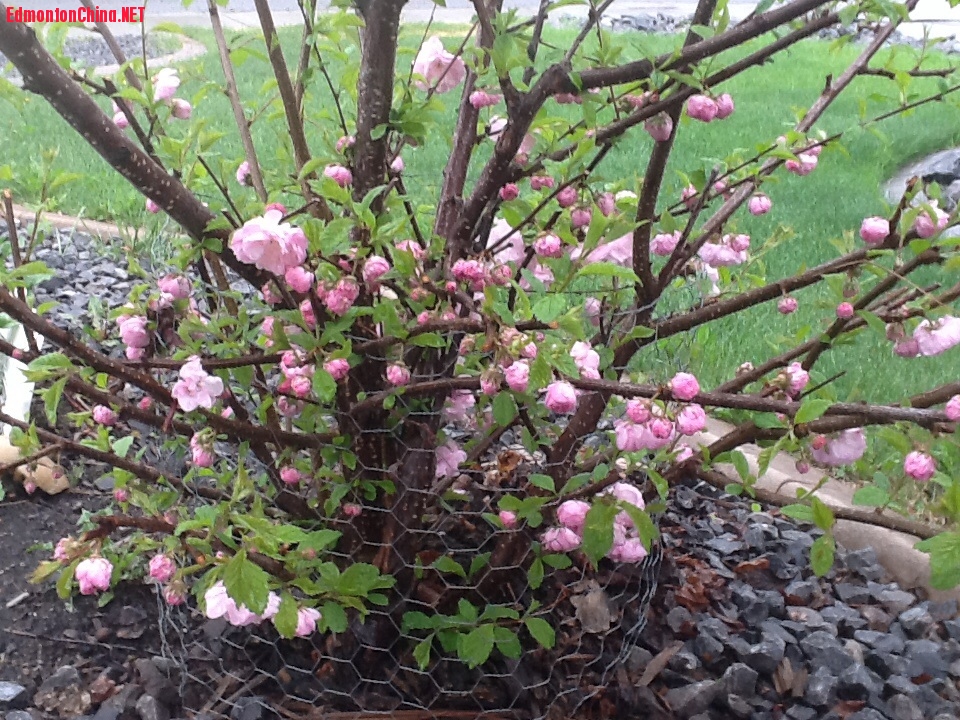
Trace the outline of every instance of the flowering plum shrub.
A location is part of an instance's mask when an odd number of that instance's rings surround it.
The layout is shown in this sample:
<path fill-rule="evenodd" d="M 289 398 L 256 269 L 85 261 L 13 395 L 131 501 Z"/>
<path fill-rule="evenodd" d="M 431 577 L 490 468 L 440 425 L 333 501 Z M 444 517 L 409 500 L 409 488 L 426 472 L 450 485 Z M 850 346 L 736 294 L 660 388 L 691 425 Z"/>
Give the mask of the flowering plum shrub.
<path fill-rule="evenodd" d="M 48 342 L 19 351 L 0 340 L 0 351 L 24 360 L 46 406 L 48 423 L 18 424 L 17 443 L 28 458 L 52 445 L 112 467 L 116 501 L 80 537 L 63 539 L 36 576 L 57 576 L 60 592 L 103 593 L 122 580 L 152 581 L 171 605 L 188 603 L 235 626 L 272 624 L 284 638 L 346 634 L 390 648 L 399 636 L 420 670 L 453 656 L 472 668 L 556 644 L 567 581 L 607 573 L 633 583 L 656 546 L 656 516 L 674 481 L 692 475 L 749 494 L 756 481 L 737 447 L 758 441 L 762 474 L 776 451 L 795 452 L 799 468 L 848 466 L 863 457 L 875 425 L 901 438 L 899 486 L 936 481 L 946 529 L 925 541 L 939 585 L 960 581 L 960 485 L 939 472 L 937 459 L 960 416 L 960 383 L 946 384 L 892 406 L 840 400 L 816 362 L 835 345 L 880 337 L 890 358 L 938 355 L 960 343 L 959 283 L 915 279 L 917 272 L 956 267 L 956 243 L 944 233 L 954 219 L 938 206 L 939 188 L 916 179 L 886 216 L 867 217 L 839 241 L 837 256 L 781 277 L 764 278 L 764 238 L 751 235 L 752 218 L 778 212 L 763 186 L 789 173 L 807 177 L 844 139 L 817 126 L 835 99 L 865 75 L 895 76 L 902 98 L 884 117 L 951 96 L 950 69 L 878 69 L 870 63 L 904 17 L 881 3 L 796 0 L 763 7 L 733 26 L 722 2 L 701 0 L 691 29 L 669 53 L 627 59 L 625 39 L 600 29 L 601 5 L 567 48 L 542 41 L 549 2 L 531 23 L 476 0 L 477 21 L 462 38 L 424 36 L 414 57 L 398 57 L 401 0 L 372 0 L 307 21 L 299 65 L 288 68 L 265 1 L 257 0 L 277 95 L 242 99 L 214 3 L 209 5 L 243 156 L 234 155 L 202 129 L 203 104 L 177 100 L 177 71 L 146 72 L 141 60 L 125 61 L 116 77 L 102 81 L 67 73 L 24 24 L 0 25 L 0 50 L 21 72 L 26 90 L 42 96 L 122 175 L 183 229 L 170 274 L 145 280 L 115 315 L 116 351 L 104 352 L 52 324 L 30 297 L 45 268 L 31 261 L 4 272 L 0 310 Z M 666 169 L 676 138 L 701 123 L 728 123 L 738 106 L 723 84 L 831 25 L 852 22 L 873 28 L 876 36 L 783 135 L 696 167 Z M 748 358 L 715 388 L 686 371 L 652 372 L 646 358 L 675 337 L 768 303 L 784 315 L 797 311 L 801 290 L 843 287 L 811 335 L 764 358 Z M 832 564 L 834 512 L 807 496 L 789 509 L 824 528 L 811 556 L 818 573 Z M 436 143 L 448 158 L 435 196 L 406 176 L 406 162 Z M 151 427 L 183 471 L 162 470 L 145 462 L 129 424 Z M 693 441 L 718 409 L 736 413 L 736 428 L 705 448 Z M 636 162 L 636 176 L 606 178 L 603 162 L 614 145 L 627 143 Z M 275 159 L 259 153 L 250 124 L 268 124 L 287 150 Z M 924 96 L 910 83 L 924 73 L 943 82 Z M 57 416 L 64 395 L 86 410 Z M 329 57 L 345 58 L 342 78 L 327 72 Z M 899 508 L 894 487 L 874 505 Z M 208 162 L 219 152 L 223 173 Z"/>

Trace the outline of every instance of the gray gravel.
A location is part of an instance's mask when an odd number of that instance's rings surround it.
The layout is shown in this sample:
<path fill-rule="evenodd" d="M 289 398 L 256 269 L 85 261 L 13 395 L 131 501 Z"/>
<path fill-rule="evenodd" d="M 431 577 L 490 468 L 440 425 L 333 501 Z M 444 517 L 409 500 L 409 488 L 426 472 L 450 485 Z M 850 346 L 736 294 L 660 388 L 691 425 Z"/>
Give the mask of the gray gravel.
<path fill-rule="evenodd" d="M 87 67 L 96 67 L 116 64 L 116 59 L 104 40 L 97 35 L 83 38 L 68 38 L 64 44 L 64 54 L 70 59 Z M 173 36 L 166 35 L 161 38 L 151 35 L 146 38 L 146 52 L 148 60 L 168 54 L 179 46 Z M 128 59 L 141 56 L 143 51 L 142 41 L 140 35 L 127 34 L 117 36 L 118 43 Z M 13 69 L 6 69 L 8 59 L 0 52 L 0 71 L 7 77 L 15 77 L 19 74 Z"/>

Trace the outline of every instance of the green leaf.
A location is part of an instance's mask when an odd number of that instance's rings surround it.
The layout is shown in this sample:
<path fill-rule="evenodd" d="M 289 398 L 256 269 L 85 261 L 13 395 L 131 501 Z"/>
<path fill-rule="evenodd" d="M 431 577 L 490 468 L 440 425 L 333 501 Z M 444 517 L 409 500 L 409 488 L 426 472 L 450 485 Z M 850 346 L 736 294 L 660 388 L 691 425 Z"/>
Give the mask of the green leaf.
<path fill-rule="evenodd" d="M 421 347 L 438 348 L 446 347 L 448 341 L 439 334 L 434 332 L 430 332 L 416 335 L 408 340 L 408 344 Z"/>
<path fill-rule="evenodd" d="M 803 401 L 794 418 L 794 424 L 808 423 L 824 415 L 832 404 L 830 400 L 814 399 L 808 399 Z"/>
<path fill-rule="evenodd" d="M 810 552 L 811 566 L 815 574 L 819 577 L 826 575 L 833 566 L 836 546 L 833 536 L 829 534 L 825 534 L 814 541 Z"/>
<path fill-rule="evenodd" d="M 555 492 L 555 484 L 553 478 L 547 475 L 541 474 L 533 474 L 528 477 L 529 482 L 536 487 L 552 493 Z"/>
<path fill-rule="evenodd" d="M 886 324 L 877 316 L 875 314 L 865 310 L 860 310 L 855 313 L 868 324 L 870 329 L 879 334 L 880 336 L 885 337 L 886 331 Z"/>
<path fill-rule="evenodd" d="M 613 544 L 614 536 L 613 525 L 614 519 L 619 512 L 619 508 L 615 504 L 594 502 L 585 517 L 582 538 L 582 549 L 595 566 L 601 558 L 609 552 Z"/>
<path fill-rule="evenodd" d="M 640 279 L 632 270 L 609 262 L 601 262 L 599 263 L 592 263 L 581 268 L 578 273 L 578 277 L 590 276 L 599 277 L 615 277 L 633 283 L 639 283 Z"/>
<path fill-rule="evenodd" d="M 112 445 L 112 449 L 114 453 L 120 457 L 125 457 L 131 446 L 134 440 L 133 436 L 128 436 L 117 440 Z"/>
<path fill-rule="evenodd" d="M 887 491 L 875 485 L 867 485 L 858 489 L 853 496 L 853 504 L 858 505 L 876 507 L 880 507 L 889 502 L 890 497 Z"/>
<path fill-rule="evenodd" d="M 528 574 L 528 581 L 531 588 L 535 590 L 541 586 L 544 578 L 544 566 L 542 560 L 539 558 L 535 558 L 531 564 Z"/>
<path fill-rule="evenodd" d="M 524 624 L 531 635 L 543 648 L 550 649 L 555 645 L 555 631 L 546 620 L 536 617 L 529 617 L 524 620 Z"/>
<path fill-rule="evenodd" d="M 493 402 L 493 416 L 498 425 L 502 427 L 509 425 L 517 415 L 518 411 L 517 405 L 511 393 L 507 392 L 498 393 Z"/>
<path fill-rule="evenodd" d="M 931 577 L 931 586 L 936 589 L 947 590 L 960 584 L 960 532 L 946 532 L 920 542 L 914 547 L 930 555 Z"/>
<path fill-rule="evenodd" d="M 814 523 L 817 527 L 825 531 L 830 530 L 836 522 L 832 510 L 821 500 L 817 497 L 813 495 L 811 509 Z"/>
<path fill-rule="evenodd" d="M 557 319 L 567 309 L 567 296 L 557 293 L 546 295 L 537 300 L 532 309 L 535 317 L 542 322 L 548 323 Z"/>
<path fill-rule="evenodd" d="M 337 633 L 341 633 L 346 631 L 348 626 L 348 619 L 345 610 L 340 604 L 333 602 L 325 602 L 320 610 L 323 620 L 330 632 Z"/>
<path fill-rule="evenodd" d="M 781 508 L 781 513 L 786 516 L 802 522 L 813 523 L 814 519 L 813 511 L 809 506 L 800 504 L 791 504 Z"/>
<path fill-rule="evenodd" d="M 54 427 L 57 423 L 57 411 L 69 376 L 64 376 L 53 383 L 40 394 L 44 402 L 45 413 L 49 424 Z"/>
<path fill-rule="evenodd" d="M 313 391 L 322 402 L 329 402 L 335 397 L 337 389 L 337 384 L 331 374 L 320 367 L 315 369 L 312 381 L 312 387 Z"/>
<path fill-rule="evenodd" d="M 228 595 L 239 605 L 243 605 L 252 612 L 258 614 L 262 613 L 267 605 L 269 576 L 264 570 L 247 558 L 246 550 L 241 550 L 226 565 L 223 577 L 223 581 Z"/>
<path fill-rule="evenodd" d="M 744 482 L 748 482 L 751 478 L 751 475 L 748 462 L 745 455 L 739 451 L 734 451 L 730 453 L 730 460 L 737 472 L 739 476 Z"/>
<path fill-rule="evenodd" d="M 281 596 L 281 600 L 279 609 L 273 620 L 274 625 L 282 637 L 287 638 L 294 638 L 298 624 L 298 606 L 294 597 L 285 591 Z"/>
<path fill-rule="evenodd" d="M 65 600 L 69 598 L 71 593 L 73 579 L 76 568 L 80 561 L 79 559 L 71 563 L 70 565 L 63 569 L 55 585 L 57 594 L 60 599 Z"/>
<path fill-rule="evenodd" d="M 442 573 L 450 573 L 466 579 L 467 575 L 462 566 L 452 558 L 448 556 L 441 556 L 435 560 L 431 567 Z"/>
<path fill-rule="evenodd" d="M 507 658 L 516 659 L 522 655 L 522 646 L 516 632 L 506 627 L 495 626 L 494 635 L 497 649 Z"/>
<path fill-rule="evenodd" d="M 432 633 L 418 644 L 413 651 L 413 656 L 421 671 L 426 669 L 429 663 L 432 643 L 436 634 Z"/>
<path fill-rule="evenodd" d="M 458 649 L 458 656 L 467 664 L 470 669 L 476 668 L 487 660 L 494 647 L 494 624 L 485 624 L 466 634 L 461 636 Z"/>

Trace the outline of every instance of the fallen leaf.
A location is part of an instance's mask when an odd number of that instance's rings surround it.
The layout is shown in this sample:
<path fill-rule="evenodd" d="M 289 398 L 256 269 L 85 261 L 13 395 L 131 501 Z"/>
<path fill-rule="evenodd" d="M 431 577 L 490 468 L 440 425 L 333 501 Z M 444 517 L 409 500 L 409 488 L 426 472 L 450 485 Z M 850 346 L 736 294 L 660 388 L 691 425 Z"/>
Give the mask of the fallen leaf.
<path fill-rule="evenodd" d="M 683 646 L 683 642 L 675 642 L 659 652 L 647 665 L 641 677 L 635 685 L 642 687 L 648 686 L 666 667 L 670 660 Z"/>
<path fill-rule="evenodd" d="M 734 573 L 742 574 L 765 570 L 769 569 L 770 562 L 768 557 L 763 556 L 752 560 L 747 560 L 740 563 L 734 567 Z"/>

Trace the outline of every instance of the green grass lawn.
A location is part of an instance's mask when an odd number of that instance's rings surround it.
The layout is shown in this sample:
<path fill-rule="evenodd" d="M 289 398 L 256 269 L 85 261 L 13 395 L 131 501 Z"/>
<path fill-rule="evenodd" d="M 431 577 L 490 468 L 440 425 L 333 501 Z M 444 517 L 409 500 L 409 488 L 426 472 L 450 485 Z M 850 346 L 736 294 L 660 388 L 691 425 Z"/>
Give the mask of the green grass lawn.
<path fill-rule="evenodd" d="M 824 151 L 817 171 L 804 179 L 781 173 L 764 187 L 775 203 L 771 214 L 757 219 L 743 213 L 736 220 L 737 230 L 753 235 L 755 248 L 781 225 L 795 229 L 797 236 L 762 256 L 768 279 L 780 277 L 837 255 L 833 242 L 847 233 L 855 233 L 863 216 L 886 213 L 881 185 L 898 167 L 922 155 L 960 143 L 960 114 L 954 106 L 942 102 L 884 122 L 879 128 L 857 129 L 863 107 L 872 115 L 894 107 L 895 85 L 876 78 L 860 78 L 816 126 L 828 132 L 846 131 L 842 149 Z M 683 125 L 665 178 L 663 199 L 673 202 L 683 185 L 679 173 L 709 168 L 741 147 L 747 156 L 761 143 L 768 144 L 795 123 L 797 114 L 817 99 L 828 73 L 839 74 L 859 50 L 848 46 L 833 52 L 827 42 L 809 40 L 785 52 L 765 66 L 748 71 L 722 87 L 734 96 L 738 110 L 730 119 L 708 125 L 692 122 Z M 117 221 L 141 229 L 148 240 L 158 234 L 161 221 L 144 213 L 143 199 L 105 164 L 42 100 L 30 96 L 20 111 L 0 101 L 0 118 L 7 140 L 2 162 L 11 164 L 20 201 L 31 202 L 39 196 L 38 174 L 42 149 L 58 150 L 52 167 L 83 176 L 57 189 L 50 209 Z M 774 353 L 774 345 L 784 336 L 825 326 L 823 308 L 833 308 L 841 299 L 836 291 L 815 289 L 797 294 L 802 310 L 784 319 L 770 306 L 718 323 L 673 343 L 675 351 L 658 356 L 675 365 L 676 354 L 703 378 L 706 388 L 729 377 L 745 359 L 757 363 Z M 960 355 L 906 361 L 894 357 L 885 342 L 860 340 L 855 347 L 835 349 L 817 366 L 824 377 L 846 369 L 836 386 L 841 395 L 859 394 L 874 400 L 894 400 L 960 374 Z M 180 68 L 184 84 L 180 96 L 202 99 L 195 112 L 209 130 L 227 133 L 204 154 L 215 168 L 221 167 L 233 193 L 253 200 L 253 191 L 240 189 L 231 177 L 241 154 L 229 105 L 220 91 L 222 72 L 215 51 Z M 404 152 L 408 189 L 427 207 L 433 206 L 449 149 L 449 139 Z M 601 181 L 632 188 L 643 175 L 651 142 L 641 129 L 619 143 L 600 168 Z M 307 134 L 316 155 L 332 157 L 332 144 L 339 135 L 331 102 L 316 77 L 317 94 L 308 97 Z M 253 124 L 259 156 L 277 181 L 290 170 L 289 138 L 275 130 L 283 125 L 277 122 Z M 267 64 L 253 56 L 237 68 L 241 95 L 250 107 L 257 107 L 274 92 Z M 631 34 L 613 38 L 626 46 L 626 56 L 639 56 L 641 48 L 668 49 L 678 39 Z M 405 28 L 400 64 L 405 74 L 421 38 L 422 28 Z M 350 56 L 330 62 L 334 81 L 350 82 Z M 291 67 L 300 44 L 299 30 L 281 31 Z M 460 93 L 454 92 L 440 98 L 446 107 L 446 129 L 452 132 L 453 110 Z M 547 38 L 557 49 L 569 44 L 573 31 L 553 29 Z M 234 36 L 231 43 L 262 53 L 262 39 Z M 559 111 L 570 119 L 578 118 L 579 108 L 566 106 Z M 194 35 L 214 49 L 211 36 L 193 31 Z M 171 125 L 173 133 L 185 133 L 187 124 Z M 936 79 L 916 86 L 935 88 Z M 658 353 L 643 361 L 656 365 Z M 447 28 L 446 32 L 457 36 L 463 30 Z"/>

